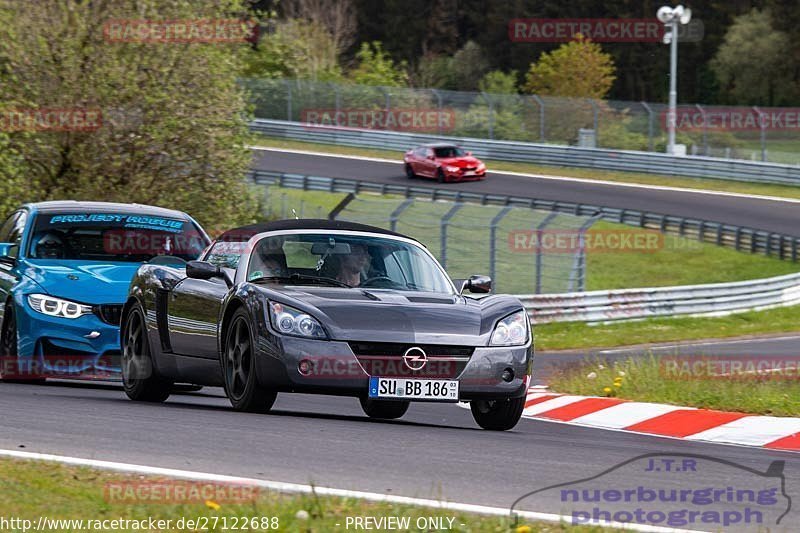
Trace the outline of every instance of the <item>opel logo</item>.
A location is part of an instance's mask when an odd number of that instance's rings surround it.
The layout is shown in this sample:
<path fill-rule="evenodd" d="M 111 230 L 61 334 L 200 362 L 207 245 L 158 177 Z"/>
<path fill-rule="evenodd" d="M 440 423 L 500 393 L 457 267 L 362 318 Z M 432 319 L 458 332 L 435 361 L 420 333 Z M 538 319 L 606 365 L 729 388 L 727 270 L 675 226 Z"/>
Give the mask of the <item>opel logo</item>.
<path fill-rule="evenodd" d="M 419 347 L 411 347 L 403 353 L 403 360 L 406 366 L 413 371 L 418 371 L 423 369 L 427 363 L 428 360 L 427 355 L 423 349 Z"/>

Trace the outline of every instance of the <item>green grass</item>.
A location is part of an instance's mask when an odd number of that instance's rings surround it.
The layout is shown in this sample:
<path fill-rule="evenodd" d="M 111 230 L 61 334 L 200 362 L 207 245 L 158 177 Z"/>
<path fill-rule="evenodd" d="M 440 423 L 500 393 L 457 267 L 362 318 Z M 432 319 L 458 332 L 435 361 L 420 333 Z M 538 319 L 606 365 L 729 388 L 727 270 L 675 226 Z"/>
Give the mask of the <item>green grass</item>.
<path fill-rule="evenodd" d="M 486 159 L 489 164 L 490 180 L 492 171 L 508 171 L 532 174 L 546 174 L 606 181 L 687 188 L 800 199 L 800 187 L 768 184 L 746 183 L 710 178 L 692 178 L 617 171 L 608 171 L 501 161 Z M 392 150 L 367 149 L 298 141 L 258 136 L 253 144 L 260 146 L 325 152 L 338 154 L 385 158 L 401 162 L 402 153 Z"/>
<path fill-rule="evenodd" d="M 371 503 L 363 500 L 323 497 L 312 495 L 291 495 L 261 491 L 255 500 L 232 504 L 210 501 L 192 504 L 178 504 L 152 500 L 121 503 L 107 498 L 106 484 L 132 483 L 138 485 L 157 483 L 157 487 L 169 487 L 170 479 L 127 475 L 51 463 L 9 459 L 0 459 L 0 517 L 32 520 L 35 525 L 40 516 L 55 519 L 112 520 L 116 519 L 145 520 L 151 517 L 156 520 L 172 520 L 171 527 L 160 527 L 157 531 L 201 531 L 196 527 L 177 528 L 178 519 L 207 519 L 208 531 L 232 531 L 234 522 L 238 520 L 237 530 L 267 531 L 261 528 L 243 528 L 243 518 L 277 517 L 278 531 L 308 532 L 346 531 L 346 517 L 409 517 L 412 525 L 420 517 L 437 517 L 454 518 L 452 531 L 475 532 L 510 532 L 513 521 L 508 517 L 488 516 L 385 503 Z M 568 531 L 587 532 L 618 531 L 605 528 L 575 527 L 563 524 L 521 521 L 517 531 L 550 533 Z M 53 532 L 80 531 L 76 527 L 47 528 Z M 105 530 L 128 531 L 135 529 L 115 528 Z M 298 517 L 298 512 L 305 512 L 307 517 Z M 211 528 L 216 518 L 217 527 Z M 225 518 L 228 529 L 223 528 Z"/>
<path fill-rule="evenodd" d="M 690 317 L 663 318 L 592 325 L 581 322 L 569 322 L 545 324 L 535 326 L 536 350 L 546 351 L 608 347 L 701 339 L 726 338 L 750 335 L 774 334 L 800 331 L 800 306 L 792 306 L 761 311 L 739 313 L 723 317 L 710 317 L 706 318 Z"/>
<path fill-rule="evenodd" d="M 800 416 L 800 382 L 795 371 L 794 376 L 773 374 L 738 374 L 733 378 L 720 375 L 729 371 L 721 365 L 694 365 L 698 360 L 651 356 L 609 363 L 600 359 L 555 375 L 551 378 L 550 387 L 557 392 L 581 395 L 615 397 L 632 400 L 774 416 Z M 696 368 L 696 374 L 692 375 L 691 368 Z"/>

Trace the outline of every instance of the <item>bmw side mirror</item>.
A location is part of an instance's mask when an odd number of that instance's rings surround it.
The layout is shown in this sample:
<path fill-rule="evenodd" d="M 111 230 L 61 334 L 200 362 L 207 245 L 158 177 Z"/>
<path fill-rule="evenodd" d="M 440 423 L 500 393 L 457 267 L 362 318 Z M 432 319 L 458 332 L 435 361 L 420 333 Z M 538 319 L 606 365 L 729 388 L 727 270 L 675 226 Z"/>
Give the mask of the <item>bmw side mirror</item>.
<path fill-rule="evenodd" d="M 17 259 L 18 250 L 19 246 L 15 243 L 0 243 L 0 260 L 13 261 Z"/>
<path fill-rule="evenodd" d="M 229 276 L 218 265 L 205 261 L 194 260 L 186 263 L 186 274 L 189 279 L 209 280 L 218 277 L 224 279 L 227 285 L 232 287 L 233 283 Z"/>

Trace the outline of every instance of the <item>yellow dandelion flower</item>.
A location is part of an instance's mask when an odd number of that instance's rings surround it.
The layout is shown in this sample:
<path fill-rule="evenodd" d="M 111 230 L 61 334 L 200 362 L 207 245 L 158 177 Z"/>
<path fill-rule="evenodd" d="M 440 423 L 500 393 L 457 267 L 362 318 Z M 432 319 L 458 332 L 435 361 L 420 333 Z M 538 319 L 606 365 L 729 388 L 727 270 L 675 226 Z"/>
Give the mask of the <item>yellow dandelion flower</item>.
<path fill-rule="evenodd" d="M 532 531 L 531 527 L 527 525 L 521 525 L 516 528 L 515 532 L 518 533 L 531 533 Z"/>
<path fill-rule="evenodd" d="M 623 384 L 619 382 L 615 382 L 614 385 L 616 387 L 621 387 L 622 385 Z"/>
<path fill-rule="evenodd" d="M 613 390 L 609 387 L 606 387 L 602 390 L 606 393 L 611 393 L 612 391 Z"/>
<path fill-rule="evenodd" d="M 206 506 L 216 511 L 218 511 L 221 507 L 221 505 L 216 502 L 212 500 L 206 500 L 205 503 Z"/>

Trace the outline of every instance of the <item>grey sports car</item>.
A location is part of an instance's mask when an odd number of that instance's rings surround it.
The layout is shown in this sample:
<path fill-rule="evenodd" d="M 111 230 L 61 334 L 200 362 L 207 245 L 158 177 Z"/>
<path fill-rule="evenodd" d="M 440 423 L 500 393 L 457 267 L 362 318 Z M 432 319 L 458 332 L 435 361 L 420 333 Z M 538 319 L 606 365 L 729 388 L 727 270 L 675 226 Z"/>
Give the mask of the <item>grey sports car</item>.
<path fill-rule="evenodd" d="M 490 293 L 491 279 L 478 275 L 466 280 L 451 280 L 433 256 L 416 240 L 387 230 L 359 224 L 325 220 L 286 220 L 232 229 L 212 243 L 197 262 L 164 256 L 140 267 L 131 284 L 121 321 L 122 372 L 125 391 L 132 400 L 166 401 L 174 381 L 222 387 L 236 410 L 268 412 L 280 391 L 344 395 L 358 398 L 369 417 L 391 419 L 404 416 L 410 401 L 469 402 L 475 421 L 485 429 L 506 430 L 515 426 L 522 414 L 532 366 L 532 334 L 527 314 L 518 299 L 500 294 L 474 298 L 461 293 Z"/>

